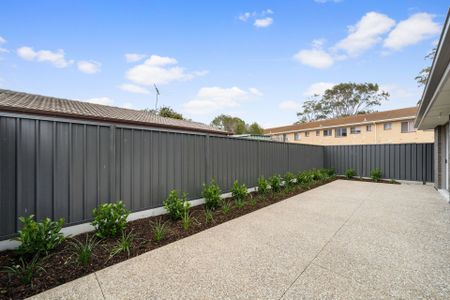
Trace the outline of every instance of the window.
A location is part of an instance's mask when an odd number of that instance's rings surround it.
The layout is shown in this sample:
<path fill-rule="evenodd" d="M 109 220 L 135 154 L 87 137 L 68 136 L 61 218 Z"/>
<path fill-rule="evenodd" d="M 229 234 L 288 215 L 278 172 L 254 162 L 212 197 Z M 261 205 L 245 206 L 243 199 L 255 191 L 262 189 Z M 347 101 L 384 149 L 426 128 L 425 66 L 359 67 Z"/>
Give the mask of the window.
<path fill-rule="evenodd" d="M 300 132 L 296 132 L 294 135 L 294 140 L 296 141 L 300 140 L 300 135 L 301 137 Z"/>
<path fill-rule="evenodd" d="M 413 132 L 414 130 L 414 126 L 413 121 L 404 121 L 406 122 L 401 122 L 401 132 L 404 133 Z"/>
<path fill-rule="evenodd" d="M 347 128 L 337 128 L 336 131 L 336 137 L 343 137 L 347 136 Z"/>
<path fill-rule="evenodd" d="M 350 133 L 353 134 L 360 134 L 361 132 L 361 131 L 360 127 L 351 127 L 350 129 Z"/>
<path fill-rule="evenodd" d="M 392 123 L 388 122 L 390 123 L 385 123 L 383 124 L 384 128 L 384 130 L 391 130 L 392 128 Z"/>
<path fill-rule="evenodd" d="M 288 137 L 287 134 L 283 134 L 283 142 L 287 142 L 288 141 Z"/>
<path fill-rule="evenodd" d="M 325 129 L 327 130 L 323 130 L 323 135 L 326 136 L 331 136 L 332 134 L 332 129 Z"/>
<path fill-rule="evenodd" d="M 309 131 L 306 131 L 305 133 L 305 137 L 309 137 Z"/>
<path fill-rule="evenodd" d="M 367 125 L 366 127 L 366 131 L 369 132 L 373 131 L 372 130 L 372 125 Z"/>
<path fill-rule="evenodd" d="M 320 130 L 316 130 L 316 136 L 320 136 Z"/>

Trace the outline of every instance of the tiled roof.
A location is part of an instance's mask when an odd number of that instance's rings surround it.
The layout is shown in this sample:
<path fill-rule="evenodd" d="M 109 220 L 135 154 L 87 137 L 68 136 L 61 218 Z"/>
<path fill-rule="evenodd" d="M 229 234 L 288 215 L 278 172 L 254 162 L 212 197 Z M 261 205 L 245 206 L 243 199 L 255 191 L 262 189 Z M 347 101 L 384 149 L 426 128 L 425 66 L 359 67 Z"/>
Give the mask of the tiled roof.
<path fill-rule="evenodd" d="M 414 119 L 417 111 L 417 107 L 410 107 L 407 108 L 385 111 L 356 115 L 345 117 L 333 119 L 322 120 L 304 123 L 265 129 L 265 134 L 277 133 L 308 129 L 324 127 L 336 127 L 343 126 L 349 124 L 354 124 L 370 122 L 375 122 L 379 121 L 386 120 L 412 117 L 410 118 Z"/>
<path fill-rule="evenodd" d="M 220 134 L 228 134 L 228 133 L 214 127 L 201 123 L 162 117 L 145 111 L 129 109 L 90 103 L 81 101 L 70 100 L 58 98 L 0 89 L 0 111 L 18 112 L 22 112 L 52 116 L 66 117 L 80 119 L 132 124 L 144 126 L 161 127 L 187 131 L 191 131 Z"/>

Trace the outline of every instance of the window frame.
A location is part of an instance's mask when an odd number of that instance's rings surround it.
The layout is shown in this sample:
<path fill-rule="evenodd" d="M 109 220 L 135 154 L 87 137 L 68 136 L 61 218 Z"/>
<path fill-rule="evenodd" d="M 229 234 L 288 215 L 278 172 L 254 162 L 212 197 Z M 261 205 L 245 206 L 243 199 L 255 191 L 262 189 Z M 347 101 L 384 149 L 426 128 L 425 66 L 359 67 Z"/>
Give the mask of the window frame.
<path fill-rule="evenodd" d="M 305 137 L 309 137 L 309 131 L 305 131 L 304 133 Z"/>
<path fill-rule="evenodd" d="M 320 130 L 316 130 L 316 136 L 320 136 Z"/>
<path fill-rule="evenodd" d="M 301 140 L 301 136 L 300 132 L 295 132 L 294 135 L 294 140 L 297 141 Z"/>
<path fill-rule="evenodd" d="M 331 129 L 324 129 L 323 132 L 323 136 L 325 137 L 329 137 L 333 135 L 333 130 Z M 325 132 L 329 132 L 329 134 L 325 134 Z"/>
<path fill-rule="evenodd" d="M 366 124 L 366 132 L 372 132 L 372 126 L 373 128 L 372 124 L 368 124 L 367 126 Z"/>
<path fill-rule="evenodd" d="M 385 122 L 384 124 L 383 122 L 383 127 L 384 131 L 391 130 L 392 130 L 392 122 Z M 387 125 L 389 125 L 388 127 L 387 129 Z"/>
<path fill-rule="evenodd" d="M 350 134 L 361 134 L 361 127 L 359 126 L 354 126 L 350 127 Z M 356 130 L 357 128 L 357 132 Z"/>
<path fill-rule="evenodd" d="M 347 127 L 340 127 L 335 129 L 335 136 L 336 138 L 340 138 L 347 137 L 348 135 L 347 131 Z"/>
<path fill-rule="evenodd" d="M 414 124 L 412 120 L 407 120 L 409 121 L 401 121 L 401 125 L 400 128 L 401 133 L 410 133 L 415 131 Z M 403 128 L 403 124 L 406 123 L 407 125 L 407 131 L 404 131 Z"/>

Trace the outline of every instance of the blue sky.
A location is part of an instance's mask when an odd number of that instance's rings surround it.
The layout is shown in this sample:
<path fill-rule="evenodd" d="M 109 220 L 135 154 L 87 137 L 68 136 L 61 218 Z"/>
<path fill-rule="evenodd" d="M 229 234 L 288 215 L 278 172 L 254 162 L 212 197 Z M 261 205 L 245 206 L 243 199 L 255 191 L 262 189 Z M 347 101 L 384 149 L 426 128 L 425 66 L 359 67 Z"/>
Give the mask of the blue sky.
<path fill-rule="evenodd" d="M 419 100 L 421 92 L 413 78 L 428 62 L 422 59 L 437 41 L 448 9 L 448 1 L 302 0 L 276 1 L 15 1 L 4 0 L 1 4 L 0 25 L 0 87 L 15 90 L 139 109 L 154 106 L 154 82 L 161 91 L 160 104 L 170 106 L 191 119 L 207 123 L 220 113 L 236 115 L 250 122 L 256 121 L 267 127 L 296 122 L 296 112 L 303 101 L 312 93 L 319 92 L 335 83 L 351 81 L 379 83 L 392 96 L 379 110 L 413 106 Z"/>

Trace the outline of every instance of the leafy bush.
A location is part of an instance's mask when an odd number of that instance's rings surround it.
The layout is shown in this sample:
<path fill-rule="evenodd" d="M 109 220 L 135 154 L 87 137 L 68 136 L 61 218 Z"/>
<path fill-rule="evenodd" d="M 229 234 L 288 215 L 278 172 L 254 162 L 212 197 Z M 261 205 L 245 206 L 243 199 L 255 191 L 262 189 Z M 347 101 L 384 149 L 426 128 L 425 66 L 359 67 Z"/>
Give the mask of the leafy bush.
<path fill-rule="evenodd" d="M 345 176 L 349 179 L 354 178 L 352 177 L 356 176 L 356 171 L 354 169 L 350 168 L 345 171 Z"/>
<path fill-rule="evenodd" d="M 371 169 L 370 176 L 371 177 L 373 181 L 377 182 L 381 179 L 382 175 L 382 171 L 378 168 L 376 168 L 372 170 Z"/>
<path fill-rule="evenodd" d="M 104 203 L 93 209 L 93 214 L 94 220 L 91 224 L 96 227 L 97 232 L 96 235 L 102 238 L 109 237 L 114 237 L 122 233 L 126 226 L 127 217 L 131 213 L 127 209 L 122 201 L 120 201 L 113 203 Z"/>
<path fill-rule="evenodd" d="M 245 184 L 239 185 L 238 181 L 236 180 L 233 185 L 232 190 L 232 195 L 238 208 L 243 207 L 244 203 L 244 200 L 248 193 L 247 187 Z"/>
<path fill-rule="evenodd" d="M 4 268 L 4 272 L 8 273 L 9 276 L 14 276 L 20 280 L 24 284 L 32 284 L 32 280 L 40 271 L 45 271 L 38 261 L 39 257 L 38 255 L 35 255 L 31 261 L 27 262 L 22 258 L 20 258 L 20 264 L 12 266 L 8 266 Z"/>
<path fill-rule="evenodd" d="M 169 195 L 167 199 L 163 202 L 164 207 L 168 212 L 170 216 L 173 220 L 178 220 L 182 218 L 185 211 L 185 210 L 189 210 L 190 205 L 188 201 L 187 200 L 187 194 L 183 193 L 182 197 L 178 197 L 178 193 L 176 190 L 172 190 Z"/>
<path fill-rule="evenodd" d="M 70 244 L 72 249 L 71 248 L 72 254 L 76 256 L 77 260 L 81 265 L 86 266 L 88 265 L 91 260 L 93 253 L 94 248 L 97 246 L 100 241 L 97 241 L 94 234 L 90 239 L 88 235 L 87 234 L 85 242 L 82 242 L 76 239 L 72 239 L 69 243 Z"/>
<path fill-rule="evenodd" d="M 322 169 L 324 173 L 325 173 L 330 177 L 331 177 L 335 176 L 336 172 L 334 168 L 329 168 L 327 169 Z"/>
<path fill-rule="evenodd" d="M 258 184 L 258 193 L 262 194 L 263 195 L 267 194 L 267 193 L 269 189 L 269 184 L 268 180 L 267 180 L 262 176 L 261 175 L 258 179 L 257 186 Z"/>
<path fill-rule="evenodd" d="M 163 223 L 161 219 L 159 219 L 152 225 L 153 227 L 153 237 L 156 242 L 158 242 L 165 238 L 167 231 L 167 227 L 166 223 Z"/>
<path fill-rule="evenodd" d="M 212 180 L 210 184 L 204 184 L 203 188 L 202 195 L 205 199 L 205 206 L 209 209 L 214 210 L 219 207 L 220 202 L 221 200 L 220 196 L 221 194 L 221 190 L 220 188 L 214 180 Z"/>
<path fill-rule="evenodd" d="M 289 189 L 293 187 L 297 181 L 294 174 L 290 172 L 287 172 L 283 178 L 284 182 L 284 187 L 287 189 Z"/>
<path fill-rule="evenodd" d="M 297 181 L 301 184 L 306 185 L 304 184 L 308 184 L 313 181 L 314 181 L 314 177 L 312 173 L 309 171 L 302 171 L 304 172 L 300 172 L 297 176 Z"/>
<path fill-rule="evenodd" d="M 272 192 L 274 192 L 275 193 L 280 191 L 281 189 L 281 181 L 282 181 L 280 176 L 278 175 L 274 175 L 269 178 L 269 182 Z"/>
<path fill-rule="evenodd" d="M 116 245 L 112 250 L 110 255 L 110 259 L 111 258 L 118 254 L 122 252 L 127 252 L 128 256 L 130 256 L 132 244 L 134 240 L 134 236 L 131 231 L 127 234 L 124 233 L 126 232 L 122 232 L 122 235 L 118 241 Z"/>
<path fill-rule="evenodd" d="M 43 253 L 46 255 L 64 240 L 64 235 L 60 232 L 64 224 L 64 219 L 60 219 L 59 221 L 51 221 L 48 217 L 39 222 L 34 220 L 34 214 L 27 217 L 18 217 L 23 226 L 21 230 L 19 230 L 17 240 L 21 243 L 18 250 L 21 255 L 34 255 Z"/>

